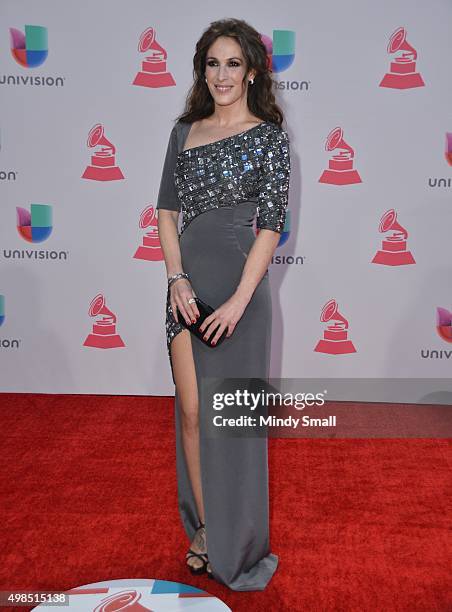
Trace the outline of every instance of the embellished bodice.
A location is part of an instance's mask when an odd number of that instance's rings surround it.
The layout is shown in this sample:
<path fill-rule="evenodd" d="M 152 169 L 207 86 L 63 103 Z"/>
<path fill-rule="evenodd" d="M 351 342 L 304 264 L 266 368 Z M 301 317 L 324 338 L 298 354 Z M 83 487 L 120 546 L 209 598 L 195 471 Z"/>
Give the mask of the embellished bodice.
<path fill-rule="evenodd" d="M 174 171 L 174 181 L 182 215 L 181 235 L 192 220 L 205 211 L 224 206 L 234 206 L 246 201 L 257 201 L 257 227 L 271 229 L 278 232 L 283 231 L 288 199 L 290 164 L 289 139 L 286 132 L 273 123 L 263 122 L 250 129 L 214 142 L 181 151 L 177 156 Z"/>

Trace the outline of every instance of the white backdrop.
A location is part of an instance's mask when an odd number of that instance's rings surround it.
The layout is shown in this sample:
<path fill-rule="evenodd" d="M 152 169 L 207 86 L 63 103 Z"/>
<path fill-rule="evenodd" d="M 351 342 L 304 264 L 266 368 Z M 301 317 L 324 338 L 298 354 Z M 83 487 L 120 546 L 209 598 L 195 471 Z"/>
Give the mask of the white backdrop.
<path fill-rule="evenodd" d="M 146 394 L 174 393 L 166 347 L 164 320 L 166 289 L 165 267 L 155 234 L 150 239 L 151 260 L 133 258 L 149 228 L 139 228 L 141 212 L 156 202 L 164 155 L 172 122 L 182 109 L 192 78 L 192 59 L 196 40 L 212 20 L 231 16 L 245 19 L 270 39 L 277 40 L 279 29 L 295 32 L 294 58 L 288 67 L 274 75 L 277 99 L 285 112 L 292 153 L 292 175 L 287 230 L 270 268 L 273 296 L 272 377 L 450 378 L 452 359 L 449 316 L 452 305 L 452 166 L 445 157 L 446 134 L 452 131 L 451 97 L 452 1 L 438 0 L 414 4 L 409 0 L 323 2 L 279 1 L 277 11 L 272 3 L 230 1 L 226 14 L 212 3 L 198 0 L 195 12 L 189 2 L 151 3 L 139 0 L 131 4 L 104 1 L 63 3 L 47 0 L 3 0 L 0 6 L 0 190 L 0 324 L 0 390 L 16 392 Z M 149 87 L 132 84 L 147 53 L 138 51 L 140 36 L 147 28 L 154 27 L 157 41 L 167 52 L 166 66 L 176 85 Z M 97 123 L 103 125 L 105 137 L 116 147 L 116 163 L 125 178 L 118 180 L 94 180 L 82 177 L 95 149 L 87 146 L 88 133 Z M 83 345 L 96 320 L 87 313 L 92 299 L 100 293 L 116 318 L 116 331 L 125 346 L 105 349 Z M 31 204 L 44 204 L 52 215 L 51 234 L 41 242 L 27 242 L 17 227 L 17 207 L 30 211 Z M 393 209 L 408 236 L 405 248 L 399 234 L 391 241 L 405 253 L 400 257 L 383 250 L 382 263 L 371 263 L 383 240 L 398 230 L 379 233 L 381 215 Z M 20 52 L 11 51 L 10 27 L 26 34 L 27 50 L 48 39 L 48 57 L 30 61 L 43 62 L 34 67 L 20 65 Z M 320 321 L 323 306 L 333 298 L 349 327 L 345 329 L 340 320 Z M 324 149 L 329 133 L 339 127 L 345 143 L 330 151 Z M 340 166 L 325 182 L 318 181 L 331 160 Z M 362 182 L 352 184 L 344 166 L 356 170 Z M 398 28 L 404 28 L 406 44 L 401 30 L 388 54 L 389 39 Z M 96 327 L 93 344 L 115 344 L 100 336 Z M 443 307 L 442 329 L 437 332 L 437 307 Z M 326 340 L 321 351 L 314 350 L 326 331 Z M 354 351 L 339 341 L 342 336 L 352 342 Z M 21 38 L 16 31 L 12 45 L 20 48 Z M 379 86 L 387 72 L 390 87 Z M 399 265 L 411 255 L 415 263 Z M 24 28 L 31 25 L 47 29 L 38 31 Z"/>

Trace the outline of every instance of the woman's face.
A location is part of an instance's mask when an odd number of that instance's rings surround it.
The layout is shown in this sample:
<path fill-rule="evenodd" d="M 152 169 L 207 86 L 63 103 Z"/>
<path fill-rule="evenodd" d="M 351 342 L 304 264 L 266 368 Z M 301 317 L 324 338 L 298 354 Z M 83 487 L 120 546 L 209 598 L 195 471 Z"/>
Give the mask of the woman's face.
<path fill-rule="evenodd" d="M 250 71 L 244 84 L 243 80 L 246 73 L 246 69 L 245 60 L 240 45 L 234 38 L 221 36 L 212 44 L 207 53 L 206 58 L 206 69 L 205 74 L 209 90 L 216 104 L 223 105 L 230 105 L 246 95 L 249 79 L 254 77 L 254 73 Z"/>

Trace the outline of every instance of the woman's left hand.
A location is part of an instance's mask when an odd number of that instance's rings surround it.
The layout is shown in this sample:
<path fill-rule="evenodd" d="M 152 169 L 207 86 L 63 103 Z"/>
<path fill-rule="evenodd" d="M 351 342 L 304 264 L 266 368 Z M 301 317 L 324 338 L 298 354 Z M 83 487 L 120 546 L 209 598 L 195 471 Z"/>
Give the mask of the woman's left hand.
<path fill-rule="evenodd" d="M 243 299 L 235 295 L 233 295 L 210 315 L 205 319 L 199 329 L 204 333 L 204 338 L 211 341 L 211 345 L 215 345 L 225 329 L 228 329 L 226 336 L 227 338 L 231 336 L 238 322 L 241 318 L 245 310 L 248 303 Z"/>

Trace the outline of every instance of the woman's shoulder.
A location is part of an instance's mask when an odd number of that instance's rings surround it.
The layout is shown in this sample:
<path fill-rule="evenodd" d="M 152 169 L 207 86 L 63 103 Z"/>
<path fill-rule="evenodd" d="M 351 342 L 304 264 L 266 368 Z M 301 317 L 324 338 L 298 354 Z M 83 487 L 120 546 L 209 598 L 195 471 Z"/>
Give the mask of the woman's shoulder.
<path fill-rule="evenodd" d="M 186 137 L 189 131 L 192 124 L 182 121 L 179 118 L 174 124 L 171 130 L 170 137 L 172 139 L 177 143 L 177 147 L 179 152 L 182 150 Z"/>
<path fill-rule="evenodd" d="M 171 132 L 172 133 L 178 134 L 179 133 L 185 129 L 189 129 L 191 125 L 192 124 L 184 122 L 179 119 L 174 122 L 172 127 Z"/>
<path fill-rule="evenodd" d="M 262 122 L 262 126 L 264 129 L 264 133 L 270 142 L 290 142 L 289 136 L 287 131 L 280 125 L 274 122 L 270 121 Z"/>
<path fill-rule="evenodd" d="M 174 129 L 180 130 L 191 126 L 192 124 L 189 122 L 184 121 L 181 119 L 177 119 L 174 125 Z"/>

